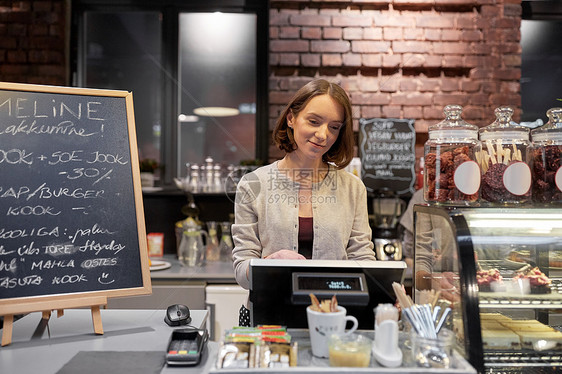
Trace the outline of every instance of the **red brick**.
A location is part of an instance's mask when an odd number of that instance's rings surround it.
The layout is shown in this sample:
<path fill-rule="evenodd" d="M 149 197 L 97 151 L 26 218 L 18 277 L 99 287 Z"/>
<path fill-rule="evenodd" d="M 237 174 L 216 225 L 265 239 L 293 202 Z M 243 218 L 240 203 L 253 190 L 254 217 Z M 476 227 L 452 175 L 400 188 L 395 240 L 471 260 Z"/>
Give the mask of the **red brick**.
<path fill-rule="evenodd" d="M 403 35 L 402 28 L 394 27 L 388 27 L 383 29 L 383 39 L 386 40 L 390 41 L 397 40 L 403 40 Z"/>
<path fill-rule="evenodd" d="M 342 64 L 342 58 L 340 54 L 337 54 L 333 53 L 331 54 L 322 54 L 321 56 L 322 66 L 341 66 Z"/>
<path fill-rule="evenodd" d="M 440 120 L 445 118 L 442 108 L 438 108 L 433 106 L 429 107 L 424 107 L 423 110 L 423 118 L 427 120 L 429 119 L 432 120 Z M 417 123 L 416 126 L 417 128 Z"/>
<path fill-rule="evenodd" d="M 435 79 L 424 78 L 420 79 L 420 92 L 433 92 L 437 91 L 440 85 L 440 82 L 436 79 Z"/>
<path fill-rule="evenodd" d="M 432 68 L 442 66 L 442 57 L 437 55 L 427 55 L 425 56 L 425 60 L 424 67 Z"/>
<path fill-rule="evenodd" d="M 401 108 L 400 106 L 392 105 L 387 105 L 382 107 L 382 114 L 384 118 L 401 118 Z"/>
<path fill-rule="evenodd" d="M 402 67 L 421 67 L 425 65 L 426 61 L 425 55 L 421 54 L 404 54 L 402 57 Z"/>
<path fill-rule="evenodd" d="M 379 12 L 373 15 L 374 25 L 378 27 L 406 27 L 404 28 L 413 27 L 420 27 L 412 16 L 400 15 L 397 13 L 390 14 L 387 12 Z"/>
<path fill-rule="evenodd" d="M 359 53 L 387 53 L 390 48 L 391 44 L 390 42 L 376 41 L 351 41 L 351 48 L 352 52 Z"/>
<path fill-rule="evenodd" d="M 362 92 L 377 92 L 379 89 L 379 78 L 377 77 L 361 77 L 361 78 L 358 82 L 358 89 Z"/>
<path fill-rule="evenodd" d="M 272 40 L 270 43 L 270 51 L 275 52 L 308 52 L 309 48 L 309 42 L 304 40 Z"/>
<path fill-rule="evenodd" d="M 443 14 L 434 16 L 424 13 L 420 13 L 416 18 L 416 27 L 433 28 L 452 29 L 455 25 L 454 18 L 450 16 Z"/>
<path fill-rule="evenodd" d="M 442 59 L 442 66 L 450 68 L 463 67 L 463 56 L 459 55 L 444 55 Z"/>
<path fill-rule="evenodd" d="M 441 36 L 441 40 L 446 41 L 459 41 L 463 38 L 461 38 L 462 32 L 461 30 L 451 29 L 446 29 L 442 31 Z"/>
<path fill-rule="evenodd" d="M 399 90 L 402 92 L 409 92 L 407 91 L 415 92 L 419 92 L 418 84 L 418 80 L 410 78 L 402 78 L 399 83 Z"/>
<path fill-rule="evenodd" d="M 361 109 L 361 114 L 362 118 L 380 118 L 382 113 L 381 111 L 381 107 L 379 106 L 362 106 Z"/>
<path fill-rule="evenodd" d="M 351 93 L 351 101 L 356 105 L 386 105 L 390 103 L 390 95 L 378 92 L 374 93 Z"/>
<path fill-rule="evenodd" d="M 348 40 L 361 40 L 363 37 L 363 28 L 357 27 L 347 27 L 343 29 L 343 39 Z"/>
<path fill-rule="evenodd" d="M 272 104 L 276 104 L 285 105 L 289 102 L 292 97 L 294 93 L 295 92 L 281 91 L 270 91 L 269 94 L 269 102 Z"/>
<path fill-rule="evenodd" d="M 460 93 L 456 94 L 435 94 L 434 97 L 434 104 L 439 105 L 444 105 L 442 106 L 453 104 L 464 106 L 468 101 L 467 95 L 463 93 Z"/>
<path fill-rule="evenodd" d="M 501 7 L 496 5 L 483 5 L 480 12 L 484 17 L 493 18 L 497 18 L 501 17 Z"/>
<path fill-rule="evenodd" d="M 499 91 L 500 83 L 496 81 L 491 81 L 487 79 L 481 82 L 480 81 L 481 87 L 481 91 L 485 93 L 494 93 Z"/>
<path fill-rule="evenodd" d="M 455 42 L 437 42 L 433 44 L 433 49 L 434 53 L 439 54 L 467 54 L 471 52 L 471 48 L 469 43 Z"/>
<path fill-rule="evenodd" d="M 430 41 L 440 41 L 442 36 L 442 31 L 439 29 L 423 29 L 424 35 L 425 40 Z"/>
<path fill-rule="evenodd" d="M 424 38 L 424 31 L 423 29 L 411 28 L 405 28 L 403 31 L 404 36 L 404 40 L 423 40 Z"/>
<path fill-rule="evenodd" d="M 331 21 L 331 16 L 314 14 L 306 15 L 296 14 L 291 16 L 289 20 L 291 25 L 302 26 L 332 26 Z"/>
<path fill-rule="evenodd" d="M 279 37 L 282 39 L 298 39 L 300 35 L 300 28 L 298 27 L 280 27 L 279 30 Z"/>
<path fill-rule="evenodd" d="M 301 54 L 301 62 L 303 66 L 308 67 L 319 67 L 320 65 L 320 55 L 318 54 L 314 54 L 309 53 L 305 54 Z"/>
<path fill-rule="evenodd" d="M 325 39 L 338 39 L 336 40 L 342 39 L 342 35 L 343 33 L 342 28 L 336 27 L 324 27 L 322 31 L 322 37 Z"/>
<path fill-rule="evenodd" d="M 279 35 L 279 28 L 277 27 L 269 27 L 269 36 L 270 40 L 278 39 Z"/>
<path fill-rule="evenodd" d="M 346 41 L 311 41 L 311 52 L 325 52 L 340 53 L 344 53 L 350 51 L 350 42 Z"/>
<path fill-rule="evenodd" d="M 363 39 L 366 40 L 382 40 L 382 31 L 383 29 L 379 27 L 371 27 L 363 29 Z"/>
<path fill-rule="evenodd" d="M 319 27 L 303 27 L 301 31 L 301 37 L 304 39 L 321 39 L 322 37 L 322 29 Z"/>
<path fill-rule="evenodd" d="M 392 68 L 400 66 L 402 62 L 402 55 L 396 54 L 392 55 L 388 55 L 384 54 L 386 55 L 382 55 L 382 66 L 388 68 Z"/>
<path fill-rule="evenodd" d="M 274 25 L 280 26 L 289 25 L 289 19 L 290 15 L 287 13 L 280 13 L 276 11 L 272 10 L 270 11 L 269 20 L 269 25 L 272 26 L 276 26 Z"/>
<path fill-rule="evenodd" d="M 362 54 L 361 57 L 362 61 L 362 65 L 368 67 L 381 67 L 382 65 L 382 58 L 380 54 Z"/>
<path fill-rule="evenodd" d="M 512 68 L 507 68 L 505 69 L 501 69 L 494 71 L 494 77 L 499 79 L 502 80 L 519 80 L 521 77 L 521 71 L 520 69 Z"/>
<path fill-rule="evenodd" d="M 380 79 L 380 91 L 383 92 L 397 92 L 398 90 L 400 76 L 398 74 L 394 75 L 384 76 Z"/>
<path fill-rule="evenodd" d="M 490 96 L 488 94 L 482 93 L 483 94 L 475 93 L 477 94 L 473 94 L 469 95 L 469 103 L 473 105 L 480 106 L 487 105 L 489 101 Z"/>
<path fill-rule="evenodd" d="M 362 62 L 361 55 L 359 54 L 347 53 L 342 55 L 342 61 L 344 66 L 347 66 L 360 67 Z"/>
<path fill-rule="evenodd" d="M 479 81 L 471 80 L 467 80 L 465 79 L 460 81 L 460 90 L 464 92 L 475 92 L 479 91 L 481 87 L 481 83 Z"/>
<path fill-rule="evenodd" d="M 522 65 L 522 62 L 521 55 L 504 55 L 502 58 L 503 61 L 506 66 L 516 67 Z"/>
<path fill-rule="evenodd" d="M 368 27 L 372 26 L 373 22 L 372 18 L 367 16 L 349 16 L 341 15 L 333 17 L 332 22 L 333 26 L 346 27 L 358 27 L 356 26 L 364 27 Z"/>
<path fill-rule="evenodd" d="M 428 53 L 430 47 L 428 43 L 415 41 L 393 41 L 392 44 L 392 49 L 394 53 Z"/>
<path fill-rule="evenodd" d="M 422 118 L 423 116 L 423 111 L 421 106 L 406 106 L 404 107 L 403 108 L 403 117 L 406 118 L 415 119 Z"/>
<path fill-rule="evenodd" d="M 279 61 L 278 63 L 283 66 L 298 66 L 300 63 L 299 54 L 295 53 L 282 53 L 280 54 L 279 55 Z"/>
<path fill-rule="evenodd" d="M 441 83 L 440 86 L 442 91 L 445 92 L 451 92 L 458 91 L 460 87 L 460 83 L 458 79 L 459 78 L 442 78 L 440 79 Z"/>
<path fill-rule="evenodd" d="M 521 87 L 520 82 L 514 81 L 508 81 L 506 82 L 501 82 L 500 85 L 500 92 L 512 93 L 516 93 L 516 94 L 520 93 Z"/>
<path fill-rule="evenodd" d="M 391 100 L 392 104 L 407 106 L 413 105 L 414 106 L 418 105 L 421 106 L 431 105 L 433 96 L 431 93 L 407 93 L 405 94 L 401 93 L 391 94 Z"/>

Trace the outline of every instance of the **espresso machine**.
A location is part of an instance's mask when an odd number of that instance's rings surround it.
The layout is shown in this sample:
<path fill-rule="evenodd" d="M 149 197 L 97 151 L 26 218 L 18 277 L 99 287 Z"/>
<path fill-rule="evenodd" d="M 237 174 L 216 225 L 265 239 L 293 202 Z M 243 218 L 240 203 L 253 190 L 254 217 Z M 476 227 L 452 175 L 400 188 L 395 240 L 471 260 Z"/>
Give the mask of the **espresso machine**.
<path fill-rule="evenodd" d="M 387 188 L 383 188 L 374 191 L 372 204 L 373 208 L 373 238 L 375 254 L 378 260 L 402 260 L 402 241 L 398 227 L 399 220 L 406 207 L 406 202 L 399 197 L 391 190 Z"/>

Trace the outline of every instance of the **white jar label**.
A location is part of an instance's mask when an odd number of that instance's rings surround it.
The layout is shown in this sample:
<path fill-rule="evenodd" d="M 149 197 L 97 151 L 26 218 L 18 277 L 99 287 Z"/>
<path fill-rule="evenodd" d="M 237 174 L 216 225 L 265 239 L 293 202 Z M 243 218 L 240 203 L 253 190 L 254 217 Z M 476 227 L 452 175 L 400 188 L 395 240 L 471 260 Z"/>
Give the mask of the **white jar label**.
<path fill-rule="evenodd" d="M 528 193 L 531 186 L 531 171 L 529 167 L 526 163 L 522 162 L 514 162 L 508 166 L 504 172 L 503 177 L 503 183 L 506 189 L 511 193 L 515 195 L 520 196 Z"/>
<path fill-rule="evenodd" d="M 475 161 L 465 161 L 456 168 L 454 174 L 454 182 L 457 189 L 462 193 L 468 195 L 472 195 L 478 192 L 480 187 L 481 177 L 480 169 L 478 165 Z"/>
<path fill-rule="evenodd" d="M 555 175 L 555 182 L 556 186 L 559 191 L 562 191 L 562 167 L 559 167 Z"/>

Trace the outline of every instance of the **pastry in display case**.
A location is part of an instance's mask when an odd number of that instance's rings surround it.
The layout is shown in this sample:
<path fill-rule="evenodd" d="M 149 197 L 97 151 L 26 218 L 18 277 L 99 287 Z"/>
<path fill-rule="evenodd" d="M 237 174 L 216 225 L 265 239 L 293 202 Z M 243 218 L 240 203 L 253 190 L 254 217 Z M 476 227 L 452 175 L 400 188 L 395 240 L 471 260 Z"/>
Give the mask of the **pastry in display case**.
<path fill-rule="evenodd" d="M 447 327 L 455 332 L 457 349 L 480 373 L 555 373 L 562 364 L 562 213 L 559 209 L 532 205 L 516 207 L 471 206 L 451 206 L 431 204 L 422 204 L 414 206 L 415 241 L 414 284 L 413 293 L 415 302 L 424 290 L 432 289 L 440 294 L 439 303 L 447 303 L 453 311 Z"/>

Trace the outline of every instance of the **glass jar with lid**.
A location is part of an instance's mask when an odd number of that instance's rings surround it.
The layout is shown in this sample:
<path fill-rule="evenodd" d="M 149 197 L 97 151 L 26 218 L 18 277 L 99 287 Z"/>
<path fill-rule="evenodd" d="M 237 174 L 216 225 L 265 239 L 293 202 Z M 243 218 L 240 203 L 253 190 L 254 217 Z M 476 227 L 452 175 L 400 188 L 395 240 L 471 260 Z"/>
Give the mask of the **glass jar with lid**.
<path fill-rule="evenodd" d="M 504 204 L 512 204 L 525 203 L 531 201 L 531 171 L 528 164 L 527 151 L 530 144 L 529 137 L 529 129 L 518 125 L 512 121 L 513 109 L 505 106 L 494 109 L 496 120 L 488 126 L 480 128 L 479 132 L 482 150 L 475 155 L 482 171 L 481 198 L 489 202 Z"/>
<path fill-rule="evenodd" d="M 532 189 L 533 201 L 539 203 L 562 203 L 562 170 L 561 166 L 562 146 L 562 108 L 551 108 L 546 113 L 549 119 L 546 124 L 531 131 L 531 137 L 532 141 L 531 150 Z"/>
<path fill-rule="evenodd" d="M 458 105 L 447 105 L 444 109 L 445 119 L 437 124 L 430 126 L 428 132 L 429 138 L 424 147 L 424 197 L 427 202 L 464 205 L 478 202 L 481 176 L 480 169 L 475 157 L 476 153 L 481 150 L 477 126 L 467 123 L 461 118 L 462 106 Z"/>

